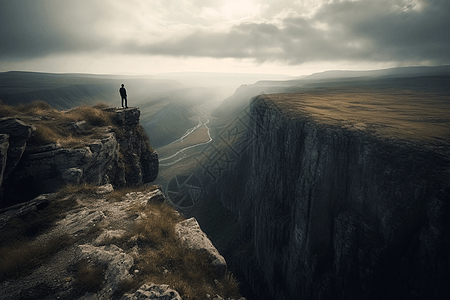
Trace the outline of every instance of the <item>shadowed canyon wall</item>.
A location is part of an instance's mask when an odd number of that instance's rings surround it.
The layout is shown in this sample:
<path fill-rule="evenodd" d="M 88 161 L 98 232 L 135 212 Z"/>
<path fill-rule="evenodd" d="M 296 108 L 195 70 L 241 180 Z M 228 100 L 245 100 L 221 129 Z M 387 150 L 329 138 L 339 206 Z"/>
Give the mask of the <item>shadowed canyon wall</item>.
<path fill-rule="evenodd" d="M 221 250 L 229 263 L 245 277 L 256 299 L 444 299 L 450 296 L 450 196 L 450 162 L 448 150 L 448 132 L 436 133 L 445 139 L 408 138 L 406 129 L 387 129 L 392 123 L 379 124 L 364 116 L 348 125 L 329 117 L 332 113 L 318 114 L 319 104 L 291 111 L 280 100 L 269 95 L 256 97 L 251 105 L 252 123 L 246 138 L 255 140 L 240 157 L 236 168 L 227 172 L 216 187 L 215 192 L 225 207 L 239 216 L 240 234 L 228 250 Z M 323 110 L 332 111 L 331 104 L 324 104 Z"/>

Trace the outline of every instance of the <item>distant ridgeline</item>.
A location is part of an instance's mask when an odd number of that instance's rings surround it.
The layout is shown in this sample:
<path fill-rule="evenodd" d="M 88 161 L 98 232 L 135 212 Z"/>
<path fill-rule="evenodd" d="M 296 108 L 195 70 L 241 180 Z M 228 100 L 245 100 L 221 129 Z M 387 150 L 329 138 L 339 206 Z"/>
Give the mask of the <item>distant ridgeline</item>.
<path fill-rule="evenodd" d="M 158 156 L 149 143 L 148 137 L 139 122 L 140 112 L 138 108 L 120 109 L 110 108 L 100 105 L 93 107 L 81 106 L 65 111 L 57 111 L 41 100 L 27 105 L 12 106 L 0 105 L 0 207 L 4 207 L 32 199 L 39 194 L 53 192 L 63 185 L 86 183 L 97 185 L 110 183 L 117 187 L 138 185 L 155 180 L 158 173 Z"/>

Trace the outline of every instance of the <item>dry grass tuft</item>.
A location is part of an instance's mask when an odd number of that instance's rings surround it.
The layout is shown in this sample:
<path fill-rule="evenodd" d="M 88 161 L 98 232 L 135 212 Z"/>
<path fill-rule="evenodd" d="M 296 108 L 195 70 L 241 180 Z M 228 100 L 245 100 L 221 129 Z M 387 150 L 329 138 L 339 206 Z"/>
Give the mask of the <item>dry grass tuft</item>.
<path fill-rule="evenodd" d="M 0 103 L 0 117 L 14 116 L 26 122 L 33 124 L 36 128 L 36 130 L 30 139 L 31 146 L 57 142 L 64 146 L 84 146 L 95 133 L 95 128 L 105 126 L 114 126 L 112 118 L 112 113 L 104 111 L 105 104 L 98 104 L 93 107 L 83 105 L 67 111 L 60 111 L 53 109 L 50 105 L 43 101 L 35 101 L 28 104 L 20 104 L 16 106 L 11 106 Z M 78 131 L 73 128 L 73 122 L 87 121 L 84 125 L 85 129 L 82 131 Z M 115 127 L 116 132 L 121 130 Z"/>
<path fill-rule="evenodd" d="M 74 289 L 79 293 L 83 294 L 87 292 L 95 292 L 100 290 L 104 285 L 103 281 L 105 270 L 105 266 L 101 265 L 91 265 L 87 260 L 83 259 L 78 261 L 75 267 L 75 276 Z"/>
<path fill-rule="evenodd" d="M 143 284 L 138 281 L 134 279 L 125 279 L 119 283 L 119 285 L 117 289 L 114 293 L 112 297 L 112 299 L 119 299 L 126 293 L 130 292 L 134 292 Z"/>
<path fill-rule="evenodd" d="M 16 106 L 10 106 L 0 101 L 0 117 L 5 117 L 18 115 L 25 116 L 52 116 L 59 111 L 54 109 L 47 103 L 44 101 L 38 100 L 32 102 L 28 104 L 23 104 L 21 103 Z"/>
<path fill-rule="evenodd" d="M 61 197 L 65 196 L 66 195 L 80 194 L 87 195 L 91 195 L 95 194 L 98 188 L 98 186 L 86 183 L 75 185 L 77 184 L 68 184 L 62 187 L 57 191 L 57 195 Z"/>
<path fill-rule="evenodd" d="M 43 143 L 50 143 L 56 141 L 60 138 L 59 134 L 52 128 L 46 125 L 42 124 L 38 124 L 37 126 L 36 124 L 36 130 L 34 133 L 34 138 L 32 138 L 36 141 L 39 141 Z"/>
<path fill-rule="evenodd" d="M 14 115 L 17 114 L 17 107 L 7 105 L 3 103 L 4 102 L 0 100 L 0 117 L 9 117 Z"/>
<path fill-rule="evenodd" d="M 57 110 L 55 110 L 46 102 L 41 100 L 37 100 L 32 102 L 28 104 L 19 104 L 18 106 L 18 110 L 22 112 L 32 114 L 36 114 L 41 115 L 39 114 L 44 114 L 49 111 L 55 112 Z"/>
<path fill-rule="evenodd" d="M 110 107 L 110 105 L 104 102 L 100 102 L 96 103 L 93 107 L 94 108 L 102 110 Z"/>
<path fill-rule="evenodd" d="M 77 121 L 82 121 L 82 120 L 86 121 L 88 125 L 95 127 L 109 126 L 113 125 L 112 116 L 111 118 L 111 113 L 103 111 L 102 109 L 94 107 L 90 107 L 83 105 L 81 105 L 64 113 L 64 117 L 68 120 Z"/>
<path fill-rule="evenodd" d="M 167 205 L 163 204 L 152 203 L 147 205 L 143 213 L 146 217 L 136 224 L 132 231 L 137 238 L 139 244 L 154 248 L 161 245 L 159 244 L 178 239 L 175 230 L 175 224 L 182 220 L 179 214 Z"/>

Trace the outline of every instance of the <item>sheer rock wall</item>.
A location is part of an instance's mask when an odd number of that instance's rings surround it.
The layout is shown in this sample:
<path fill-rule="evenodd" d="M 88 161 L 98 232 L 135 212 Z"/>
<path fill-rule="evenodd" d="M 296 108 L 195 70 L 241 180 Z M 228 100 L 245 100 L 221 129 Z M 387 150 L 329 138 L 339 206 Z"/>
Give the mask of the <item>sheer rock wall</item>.
<path fill-rule="evenodd" d="M 257 299 L 445 299 L 450 297 L 449 281 L 450 277 L 450 161 L 448 152 L 436 151 L 421 144 L 376 136 L 363 129 L 351 129 L 319 122 L 303 114 L 289 115 L 279 109 L 272 109 L 262 97 L 252 103 L 252 115 L 258 119 L 251 128 L 257 139 L 240 158 L 237 169 L 230 172 L 221 180 L 227 184 L 217 188 L 223 205 L 240 217 L 241 233 L 234 245 L 235 253 L 226 260 L 239 269 L 252 287 Z"/>

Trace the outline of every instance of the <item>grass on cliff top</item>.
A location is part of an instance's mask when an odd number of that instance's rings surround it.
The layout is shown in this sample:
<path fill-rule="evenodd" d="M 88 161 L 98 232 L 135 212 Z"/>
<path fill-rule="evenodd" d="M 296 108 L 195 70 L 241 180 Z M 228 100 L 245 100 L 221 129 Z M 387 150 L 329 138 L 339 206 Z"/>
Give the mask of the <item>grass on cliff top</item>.
<path fill-rule="evenodd" d="M 29 141 L 32 146 L 37 146 L 56 142 L 66 147 L 70 147 L 83 146 L 91 138 L 95 137 L 95 127 L 112 126 L 114 130 L 119 130 L 113 126 L 112 113 L 103 110 L 107 105 L 101 104 L 91 107 L 83 105 L 66 111 L 60 111 L 53 108 L 44 101 L 35 101 L 28 104 L 20 104 L 16 106 L 9 106 L 0 102 L 0 117 L 13 117 L 18 118 L 27 123 L 34 125 L 36 129 Z M 86 123 L 82 125 L 85 129 L 78 132 L 73 124 L 84 120 Z"/>

